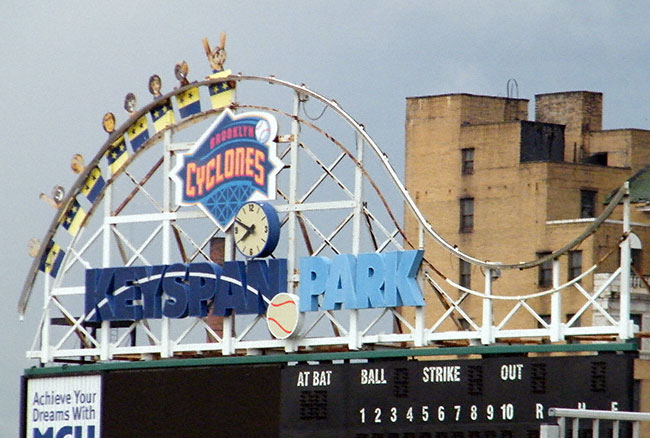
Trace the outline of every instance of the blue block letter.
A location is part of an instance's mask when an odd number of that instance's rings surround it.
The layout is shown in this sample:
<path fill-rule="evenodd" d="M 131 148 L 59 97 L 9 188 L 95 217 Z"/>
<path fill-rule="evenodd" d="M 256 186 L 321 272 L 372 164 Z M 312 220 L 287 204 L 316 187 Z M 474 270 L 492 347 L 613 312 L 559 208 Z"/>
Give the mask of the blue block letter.
<path fill-rule="evenodd" d="M 302 312 L 318 310 L 318 297 L 325 292 L 328 274 L 329 273 L 330 261 L 325 257 L 303 257 L 300 261 L 300 306 L 299 310 Z"/>

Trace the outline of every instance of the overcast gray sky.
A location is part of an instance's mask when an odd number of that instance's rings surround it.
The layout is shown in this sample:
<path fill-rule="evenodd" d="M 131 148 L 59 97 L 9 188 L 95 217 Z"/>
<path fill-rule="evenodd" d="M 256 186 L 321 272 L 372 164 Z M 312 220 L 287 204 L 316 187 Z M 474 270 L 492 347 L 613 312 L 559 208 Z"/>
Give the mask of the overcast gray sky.
<path fill-rule="evenodd" d="M 376 142 L 385 149 L 401 173 L 402 167 L 405 97 L 459 92 L 504 96 L 509 77 L 518 80 L 520 97 L 534 100 L 534 94 L 573 90 L 604 92 L 604 128 L 650 128 L 650 14 L 646 2 L 500 1 L 481 2 L 349 1 L 272 2 L 212 1 L 179 2 L 144 0 L 109 2 L 69 1 L 45 2 L 4 0 L 0 22 L 0 76 L 2 80 L 0 145 L 4 153 L 0 167 L 6 206 L 0 215 L 3 249 L 0 255 L 4 282 L 0 321 L 0 348 L 2 352 L 0 399 L 0 437 L 10 437 L 18 434 L 19 387 L 22 370 L 38 363 L 23 358 L 34 336 L 40 315 L 41 297 L 35 292 L 25 321 L 19 323 L 16 306 L 31 260 L 26 249 L 30 237 L 42 238 L 55 212 L 37 197 L 59 183 L 69 188 L 75 180 L 68 163 L 75 152 L 92 158 L 107 137 L 101 128 L 101 115 L 110 110 L 123 120 L 122 99 L 129 90 L 148 100 L 147 79 L 153 72 L 162 75 L 164 92 L 172 86 L 174 64 L 184 58 L 190 64 L 190 77 L 195 80 L 209 73 L 200 39 L 206 35 L 215 44 L 221 31 L 227 31 L 228 69 L 250 75 L 269 75 L 299 83 L 338 101 L 355 119 L 363 123 Z"/>

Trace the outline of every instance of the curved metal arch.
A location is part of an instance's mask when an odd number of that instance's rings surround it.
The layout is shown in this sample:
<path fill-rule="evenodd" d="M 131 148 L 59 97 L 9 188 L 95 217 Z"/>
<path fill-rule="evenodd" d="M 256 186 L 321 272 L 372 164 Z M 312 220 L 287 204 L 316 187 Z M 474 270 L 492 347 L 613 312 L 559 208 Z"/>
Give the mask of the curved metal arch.
<path fill-rule="evenodd" d="M 621 186 L 601 215 L 576 238 L 563 247 L 542 258 L 524 262 L 512 263 L 491 262 L 473 257 L 448 242 L 439 234 L 435 230 L 421 212 L 401 181 L 397 173 L 389 161 L 387 155 L 383 152 L 366 131 L 363 125 L 359 124 L 355 119 L 342 109 L 336 100 L 330 99 L 316 92 L 309 89 L 304 85 L 298 85 L 272 77 L 250 76 L 239 74 L 230 76 L 230 80 L 242 80 L 263 81 L 284 86 L 314 98 L 330 107 L 350 125 L 354 128 L 357 133 L 369 144 L 397 187 L 412 213 L 416 216 L 420 224 L 424 226 L 426 232 L 430 235 L 443 247 L 463 260 L 487 269 L 526 269 L 538 266 L 549 260 L 556 258 L 570 250 L 588 237 L 610 216 L 614 209 L 627 193 L 626 185 Z"/>
<path fill-rule="evenodd" d="M 65 214 L 75 198 L 80 194 L 83 186 L 94 168 L 100 164 L 108 149 L 114 141 L 125 134 L 131 126 L 133 122 L 149 112 L 156 102 L 154 101 L 139 110 L 110 135 L 93 158 L 86 166 L 66 195 L 46 232 L 45 236 L 31 266 L 22 290 L 18 305 L 18 312 L 21 319 L 24 315 L 39 268 L 42 259 L 49 243 L 64 219 Z M 88 220 L 103 198 L 106 188 L 110 185 L 120 176 L 124 169 L 142 153 L 161 140 L 167 130 L 182 130 L 219 112 L 217 109 L 210 109 L 188 117 L 175 124 L 162 129 L 147 140 L 135 153 L 131 154 L 123 167 L 106 180 L 106 187 L 99 193 L 84 222 Z M 159 99 L 167 99 L 189 88 L 196 87 L 195 83 L 166 94 Z M 208 84 L 221 81 L 216 80 L 212 81 L 204 81 Z"/>

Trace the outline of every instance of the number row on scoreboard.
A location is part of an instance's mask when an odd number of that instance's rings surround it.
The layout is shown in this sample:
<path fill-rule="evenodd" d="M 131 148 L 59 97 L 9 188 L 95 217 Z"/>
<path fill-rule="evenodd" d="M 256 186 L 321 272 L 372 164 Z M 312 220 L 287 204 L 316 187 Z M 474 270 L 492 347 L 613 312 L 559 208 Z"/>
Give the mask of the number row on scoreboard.
<path fill-rule="evenodd" d="M 358 417 L 361 424 L 366 424 L 397 423 L 408 422 L 412 423 L 417 422 L 425 423 L 434 422 L 460 422 L 483 421 L 511 421 L 515 419 L 515 406 L 511 403 L 505 403 L 497 406 L 489 404 L 482 408 L 476 405 L 464 406 L 458 405 L 446 406 L 442 405 L 438 406 L 431 406 L 425 405 L 416 407 L 412 406 L 400 409 L 396 407 L 391 407 L 387 409 L 383 409 L 379 407 L 369 408 L 364 407 L 358 410 Z"/>

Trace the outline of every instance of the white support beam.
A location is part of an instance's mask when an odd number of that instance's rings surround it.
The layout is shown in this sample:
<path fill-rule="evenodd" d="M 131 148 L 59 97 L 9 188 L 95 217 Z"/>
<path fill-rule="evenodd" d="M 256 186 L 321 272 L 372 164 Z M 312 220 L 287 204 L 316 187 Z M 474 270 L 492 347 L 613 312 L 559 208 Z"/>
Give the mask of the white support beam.
<path fill-rule="evenodd" d="M 104 201 L 104 216 L 105 220 L 103 225 L 102 242 L 102 267 L 111 267 L 111 243 L 112 227 L 113 225 L 106 223 L 106 218 L 112 217 L 112 198 L 113 186 L 109 185 L 105 190 Z M 111 359 L 112 357 L 110 349 L 110 321 L 102 321 L 99 341 L 100 345 L 100 360 L 107 361 Z"/>
<path fill-rule="evenodd" d="M 413 335 L 414 339 L 414 345 L 417 347 L 422 347 L 426 345 L 425 334 L 426 323 L 425 318 L 425 306 L 415 307 L 415 326 Z M 418 224 L 418 247 L 420 250 L 424 250 L 425 242 L 424 228 L 422 224 Z M 422 270 L 420 270 L 419 280 L 420 290 L 425 290 L 425 275 L 422 274 Z"/>
<path fill-rule="evenodd" d="M 279 212 L 292 212 L 315 211 L 347 209 L 353 209 L 359 204 L 354 200 L 343 200 L 341 201 L 312 202 L 303 204 L 294 204 L 278 205 L 275 209 Z"/>
<path fill-rule="evenodd" d="M 485 272 L 485 292 L 484 290 L 485 297 L 483 300 L 483 305 L 481 335 L 481 340 L 482 344 L 487 345 L 494 342 L 493 325 L 493 303 L 490 297 L 492 294 L 492 270 L 486 267 Z"/>
<path fill-rule="evenodd" d="M 551 295 L 551 310 L 550 333 L 550 338 L 552 342 L 557 342 L 563 339 L 562 328 L 562 298 L 561 291 L 558 290 Z M 552 283 L 554 289 L 558 289 L 560 285 L 560 263 L 558 257 L 552 260 Z"/>
<path fill-rule="evenodd" d="M 188 219 L 202 219 L 206 218 L 205 213 L 198 209 L 195 210 L 169 211 L 158 213 L 137 214 L 129 215 L 111 216 L 106 218 L 105 222 L 109 224 L 120 224 L 143 223 L 153 222 L 174 221 Z"/>
<path fill-rule="evenodd" d="M 165 131 L 164 141 L 163 182 L 163 213 L 171 213 L 171 195 L 172 191 L 171 180 L 172 155 L 171 140 L 171 131 Z M 169 318 L 163 316 L 161 323 L 161 333 L 160 337 L 161 349 L 160 354 L 162 358 L 168 358 L 173 356 L 173 351 L 170 333 L 170 322 Z M 163 264 L 169 264 L 171 260 L 170 256 L 171 234 L 171 220 L 167 218 L 162 220 L 162 251 L 161 258 Z"/>
<path fill-rule="evenodd" d="M 619 333 L 620 339 L 625 340 L 631 338 L 633 334 L 632 322 L 630 316 L 630 310 L 631 300 L 630 296 L 631 270 L 631 248 L 629 235 L 631 231 L 630 224 L 630 207 L 629 184 L 627 181 L 625 184 L 626 193 L 623 199 L 624 203 L 623 232 L 625 238 L 620 246 L 620 261 L 621 270 L 620 283 L 621 287 L 620 298 Z"/>
<path fill-rule="evenodd" d="M 296 206 L 298 185 L 299 151 L 300 133 L 301 129 L 298 116 L 301 104 L 302 95 L 297 90 L 294 95 L 293 108 L 292 115 L 294 116 L 291 122 L 291 134 L 290 155 L 288 206 L 293 209 Z M 290 276 L 297 271 L 298 267 L 295 262 L 297 254 L 297 217 L 296 210 L 288 211 L 287 233 L 288 249 L 288 275 Z M 289 281 L 287 289 L 287 293 L 293 293 L 294 283 Z"/>

